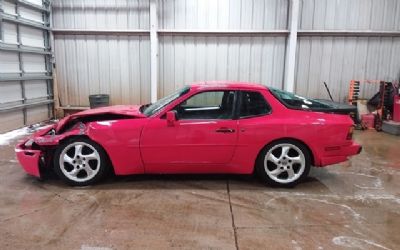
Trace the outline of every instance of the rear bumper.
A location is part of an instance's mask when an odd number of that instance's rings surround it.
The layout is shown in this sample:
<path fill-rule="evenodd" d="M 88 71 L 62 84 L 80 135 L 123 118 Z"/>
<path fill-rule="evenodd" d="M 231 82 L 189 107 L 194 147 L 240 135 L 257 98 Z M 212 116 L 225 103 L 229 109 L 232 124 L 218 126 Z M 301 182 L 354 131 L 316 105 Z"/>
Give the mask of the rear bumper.
<path fill-rule="evenodd" d="M 25 149 L 23 145 L 24 145 L 25 141 L 24 142 L 17 145 L 15 149 L 16 155 L 18 160 L 22 166 L 25 171 L 29 174 L 38 177 L 40 177 L 40 173 L 39 164 L 40 158 L 42 155 L 42 151 L 38 150 Z"/>
<path fill-rule="evenodd" d="M 358 144 L 353 142 L 352 144 L 344 146 L 330 147 L 326 147 L 324 153 L 325 154 L 321 157 L 319 166 L 325 166 L 339 163 L 348 160 L 348 157 L 355 155 L 360 154 L 362 150 L 362 146 Z"/>

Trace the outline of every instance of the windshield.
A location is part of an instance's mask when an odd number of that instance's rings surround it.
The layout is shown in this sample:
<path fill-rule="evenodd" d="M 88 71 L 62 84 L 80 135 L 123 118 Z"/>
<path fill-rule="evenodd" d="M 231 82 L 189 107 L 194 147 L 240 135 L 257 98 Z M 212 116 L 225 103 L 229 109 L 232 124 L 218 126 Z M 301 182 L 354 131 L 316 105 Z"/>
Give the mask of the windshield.
<path fill-rule="evenodd" d="M 147 116 L 150 116 L 156 113 L 162 109 L 167 105 L 183 95 L 187 93 L 190 89 L 190 87 L 188 86 L 184 86 L 186 87 L 181 88 L 169 95 L 162 98 L 156 102 L 152 104 L 148 105 L 144 105 L 143 108 L 142 113 Z"/>
<path fill-rule="evenodd" d="M 291 108 L 304 109 L 327 109 L 332 108 L 332 107 L 328 105 L 314 99 L 310 99 L 288 92 L 274 88 L 269 87 L 271 88 L 269 88 L 273 95 L 279 100 L 286 106 Z"/>

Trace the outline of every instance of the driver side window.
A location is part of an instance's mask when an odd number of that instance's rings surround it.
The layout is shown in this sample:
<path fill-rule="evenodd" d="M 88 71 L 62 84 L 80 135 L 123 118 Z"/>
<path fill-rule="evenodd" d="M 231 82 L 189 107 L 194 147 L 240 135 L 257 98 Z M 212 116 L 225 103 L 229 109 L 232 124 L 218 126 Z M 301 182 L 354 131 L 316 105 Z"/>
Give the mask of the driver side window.
<path fill-rule="evenodd" d="M 174 108 L 177 114 L 177 119 L 232 119 L 235 93 L 234 91 L 208 91 L 196 94 Z"/>

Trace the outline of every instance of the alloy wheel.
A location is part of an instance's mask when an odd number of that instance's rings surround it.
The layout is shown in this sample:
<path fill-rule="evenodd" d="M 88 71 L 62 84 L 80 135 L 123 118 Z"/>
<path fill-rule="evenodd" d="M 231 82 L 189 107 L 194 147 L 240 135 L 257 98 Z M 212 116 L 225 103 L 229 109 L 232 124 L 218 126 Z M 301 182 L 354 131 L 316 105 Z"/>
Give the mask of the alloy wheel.
<path fill-rule="evenodd" d="M 288 143 L 280 143 L 269 149 L 264 159 L 264 168 L 267 175 L 273 180 L 279 183 L 285 184 L 294 182 L 301 177 L 305 169 L 306 163 L 304 153 L 296 146 L 292 144 Z"/>
<path fill-rule="evenodd" d="M 90 180 L 96 176 L 100 169 L 100 156 L 97 150 L 91 145 L 87 143 L 83 142 L 74 142 L 65 147 L 62 151 L 59 158 L 59 162 L 60 168 L 63 174 L 69 179 L 76 182 L 84 182 Z"/>

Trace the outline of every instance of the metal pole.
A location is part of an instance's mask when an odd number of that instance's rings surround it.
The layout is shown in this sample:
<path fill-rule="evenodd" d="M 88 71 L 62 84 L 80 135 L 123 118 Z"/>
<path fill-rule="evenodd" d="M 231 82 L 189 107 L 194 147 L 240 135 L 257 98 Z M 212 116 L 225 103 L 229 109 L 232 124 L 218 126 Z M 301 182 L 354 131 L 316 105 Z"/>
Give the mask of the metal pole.
<path fill-rule="evenodd" d="M 51 34 L 50 30 L 43 30 L 43 34 L 45 50 L 52 50 L 50 42 L 50 36 Z M 45 63 L 46 75 L 51 76 L 52 76 L 52 71 L 51 54 L 49 55 L 44 55 L 45 57 Z M 46 80 L 47 94 L 47 99 L 53 99 L 52 80 Z M 50 22 L 51 24 L 50 18 L 51 12 L 42 12 L 42 18 L 44 22 L 44 25 L 50 27 L 51 29 Z M 53 107 L 53 103 L 49 103 L 47 109 L 48 107 L 48 118 L 52 117 L 54 113 Z M 46 1 L 42 0 L 42 4 L 46 9 L 50 9 L 50 3 Z"/>
<path fill-rule="evenodd" d="M 23 114 L 23 122 L 25 126 L 27 123 L 27 109 L 25 105 L 27 100 L 25 90 L 25 82 L 26 81 L 22 80 L 20 82 L 22 100 L 23 110 L 22 108 Z M 20 76 L 22 79 L 25 73 L 24 71 L 23 60 L 21 53 L 21 51 L 18 51 L 19 68 L 20 72 Z M 20 26 L 17 22 L 16 27 L 16 28 L 18 48 L 20 48 L 22 43 L 21 41 Z M 20 7 L 18 2 L 15 3 L 15 8 L 18 19 L 20 16 L 19 7 Z"/>
<path fill-rule="evenodd" d="M 3 39 L 3 26 L 2 15 L 1 15 L 3 12 L 3 0 L 0 0 L 0 41 L 3 42 L 4 42 Z"/>
<path fill-rule="evenodd" d="M 151 59 L 150 57 L 151 63 L 151 97 L 150 95 L 151 102 L 155 102 L 157 100 L 158 88 L 158 32 L 157 34 L 158 27 L 157 4 L 156 0 L 151 0 L 150 3 L 150 39 Z"/>
<path fill-rule="evenodd" d="M 298 22 L 299 16 L 299 0 L 290 0 L 290 16 L 289 35 L 287 39 L 287 43 L 285 63 L 285 68 L 284 87 L 285 91 L 294 92 L 295 90 L 294 78 L 295 70 L 296 57 L 297 39 Z"/>

